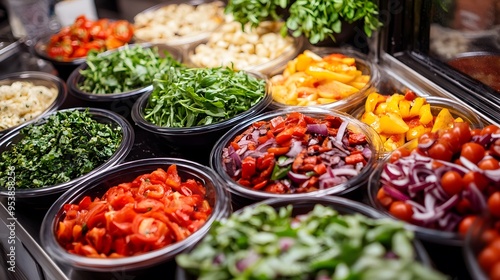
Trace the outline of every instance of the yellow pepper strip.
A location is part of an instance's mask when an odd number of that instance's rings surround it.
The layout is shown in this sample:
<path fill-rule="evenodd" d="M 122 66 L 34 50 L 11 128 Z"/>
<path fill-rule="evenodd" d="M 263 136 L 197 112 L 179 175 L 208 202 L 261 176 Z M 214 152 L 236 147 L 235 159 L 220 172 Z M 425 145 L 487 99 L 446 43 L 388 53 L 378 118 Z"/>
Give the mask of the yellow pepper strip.
<path fill-rule="evenodd" d="M 406 133 L 409 129 L 409 127 L 400 116 L 394 113 L 388 112 L 386 114 L 380 117 L 380 127 L 381 133 L 392 134 L 402 134 Z"/>
<path fill-rule="evenodd" d="M 310 75 L 321 80 L 335 80 L 344 83 L 348 83 L 352 81 L 355 77 L 348 75 L 340 73 L 333 72 L 319 67 L 314 66 L 310 66 L 305 70 L 306 74 Z"/>

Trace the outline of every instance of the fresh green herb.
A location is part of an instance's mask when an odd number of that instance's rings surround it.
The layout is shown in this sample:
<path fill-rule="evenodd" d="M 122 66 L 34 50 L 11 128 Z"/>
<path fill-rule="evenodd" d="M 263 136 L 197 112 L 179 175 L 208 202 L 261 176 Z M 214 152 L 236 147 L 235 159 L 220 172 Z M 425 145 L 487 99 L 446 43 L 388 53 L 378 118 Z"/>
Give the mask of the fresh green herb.
<path fill-rule="evenodd" d="M 157 47 L 149 48 L 144 48 L 140 46 L 129 47 L 127 44 L 123 49 L 111 53 L 107 55 L 100 55 L 95 51 L 91 51 L 86 60 L 88 68 L 79 72 L 84 78 L 84 82 L 78 85 L 80 90 L 96 94 L 104 94 L 119 93 L 128 91 L 150 85 L 156 74 L 160 74 L 166 71 L 171 67 L 181 67 L 181 63 L 177 61 L 166 51 L 164 58 L 160 57 Z"/>
<path fill-rule="evenodd" d="M 177 263 L 201 280 L 208 279 L 384 279 L 446 279 L 443 275 L 415 261 L 415 251 L 412 245 L 413 233 L 405 230 L 402 223 L 386 219 L 371 219 L 358 214 L 348 215 L 341 215 L 329 207 L 318 205 L 309 213 L 298 218 L 292 218 L 292 205 L 277 211 L 270 206 L 263 204 L 253 208 L 245 208 L 241 213 L 231 215 L 228 219 L 215 222 L 206 237 L 189 253 L 179 255 L 176 259 Z"/>
<path fill-rule="evenodd" d="M 110 158 L 120 145 L 122 138 L 121 128 L 108 124 L 100 123 L 93 119 L 88 111 L 69 110 L 71 111 L 58 112 L 50 117 L 42 124 L 34 123 L 21 130 L 22 139 L 0 155 L 0 186 L 5 186 L 9 179 L 9 169 L 15 167 L 15 187 L 24 189 L 44 187 L 66 182 L 90 172 Z"/>
<path fill-rule="evenodd" d="M 289 165 L 285 166 L 281 166 L 288 158 L 285 156 L 281 156 L 277 159 L 279 160 L 276 162 L 271 175 L 271 180 L 278 180 L 283 178 L 287 176 L 288 172 L 291 170 L 292 164 L 290 163 Z"/>
<path fill-rule="evenodd" d="M 259 102 L 265 96 L 265 80 L 253 77 L 247 73 L 226 68 L 171 68 L 168 74 L 161 79 L 155 79 L 153 89 L 144 112 L 146 120 L 158 126 L 171 127 L 188 127 L 206 125 L 223 121 L 247 110 Z"/>
<path fill-rule="evenodd" d="M 371 0 L 298 0 L 294 1 L 286 0 L 230 0 L 225 10 L 226 13 L 230 13 L 234 16 L 235 20 L 244 24 L 250 22 L 254 28 L 262 21 L 270 18 L 274 20 L 282 19 L 286 21 L 286 25 L 282 28 L 281 32 L 284 37 L 290 29 L 294 38 L 303 35 L 308 38 L 311 43 L 315 44 L 328 38 L 330 38 L 335 41 L 335 34 L 341 33 L 342 22 L 352 23 L 357 21 L 362 20 L 364 24 L 364 31 L 369 37 L 382 25 L 378 18 L 378 6 Z M 278 14 L 278 8 L 288 9 L 289 16 L 285 20 L 282 14 Z"/>

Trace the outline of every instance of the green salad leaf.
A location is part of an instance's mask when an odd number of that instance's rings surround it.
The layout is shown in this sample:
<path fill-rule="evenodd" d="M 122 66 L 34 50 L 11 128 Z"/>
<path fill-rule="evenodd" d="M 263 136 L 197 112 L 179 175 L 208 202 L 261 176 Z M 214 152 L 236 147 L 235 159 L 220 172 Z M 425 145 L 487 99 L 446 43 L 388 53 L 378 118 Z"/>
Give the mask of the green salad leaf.
<path fill-rule="evenodd" d="M 144 110 L 145 119 L 155 125 L 167 127 L 189 127 L 207 125 L 225 120 L 246 111 L 263 99 L 265 95 L 265 80 L 256 78 L 245 72 L 233 70 L 229 68 L 171 68 L 163 77 L 155 79 L 152 92 L 149 97 L 148 103 Z"/>
<path fill-rule="evenodd" d="M 421 264 L 415 260 L 416 254 L 412 245 L 413 233 L 404 229 L 403 223 L 387 219 L 371 219 L 359 214 L 342 215 L 328 206 L 316 205 L 310 213 L 292 217 L 292 205 L 281 208 L 277 211 L 270 206 L 262 204 L 254 208 L 249 207 L 225 220 L 215 222 L 207 235 L 192 251 L 176 256 L 177 264 L 199 279 L 365 279 L 447 279 L 444 275 Z"/>
<path fill-rule="evenodd" d="M 163 59 L 159 54 L 157 47 L 147 48 L 138 45 L 131 47 L 127 45 L 122 49 L 112 52 L 106 56 L 93 51 L 88 54 L 86 62 L 88 67 L 80 72 L 84 79 L 82 83 L 78 85 L 80 90 L 96 94 L 108 94 L 124 92 L 150 85 L 152 84 L 155 75 L 160 75 L 168 70 L 172 67 L 182 67 L 182 64 L 174 59 L 171 54 L 165 51 Z"/>

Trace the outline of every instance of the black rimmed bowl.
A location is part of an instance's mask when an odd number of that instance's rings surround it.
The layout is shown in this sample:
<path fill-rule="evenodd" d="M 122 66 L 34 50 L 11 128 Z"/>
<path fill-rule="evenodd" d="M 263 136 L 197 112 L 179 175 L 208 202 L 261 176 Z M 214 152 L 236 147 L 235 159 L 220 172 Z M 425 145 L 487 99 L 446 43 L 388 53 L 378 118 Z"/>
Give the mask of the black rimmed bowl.
<path fill-rule="evenodd" d="M 89 65 L 87 63 L 83 63 L 73 70 L 67 81 L 70 94 L 84 101 L 104 103 L 118 102 L 127 103 L 131 107 L 137 98 L 141 95 L 152 90 L 153 85 L 153 81 L 139 88 L 130 90 L 125 92 L 113 93 L 107 93 L 97 94 L 81 90 L 80 85 L 85 81 L 85 77 L 81 75 L 80 71 L 88 69 Z M 169 53 L 175 60 L 182 63 L 183 59 L 183 55 L 181 50 L 177 48 L 159 44 L 142 43 L 144 44 L 132 44 L 123 46 L 119 48 L 104 52 L 98 55 L 101 57 L 105 57 L 108 55 L 125 50 L 140 47 L 144 49 L 156 49 L 160 58 L 165 58 L 165 52 Z M 100 78 L 106 78 L 105 76 Z"/>
<path fill-rule="evenodd" d="M 273 198 L 304 198 L 334 195 L 338 196 L 349 194 L 365 185 L 369 175 L 378 159 L 381 147 L 380 138 L 372 128 L 350 116 L 342 112 L 326 110 L 318 107 L 302 107 L 276 110 L 257 115 L 238 124 L 221 137 L 214 146 L 210 155 L 210 166 L 228 183 L 235 205 L 240 207 L 253 202 Z M 289 114 L 297 112 L 311 118 L 322 119 L 329 117 L 335 117 L 341 120 L 346 125 L 343 139 L 347 136 L 347 131 L 364 134 L 367 139 L 363 151 L 364 165 L 354 174 L 345 170 L 341 162 L 346 155 L 340 156 L 340 149 L 334 146 L 331 151 L 337 151 L 325 158 L 322 162 L 333 170 L 331 176 L 332 178 L 337 176 L 342 179 L 341 182 L 326 177 L 323 189 L 320 181 L 316 190 L 305 192 L 292 191 L 284 193 L 276 193 L 265 188 L 257 189 L 245 186 L 236 181 L 239 176 L 235 175 L 238 171 L 231 175 L 234 166 L 238 166 L 238 160 L 243 161 L 245 157 L 260 157 L 260 154 L 251 155 L 244 152 L 239 157 L 239 151 L 235 151 L 231 142 L 237 137 L 248 130 L 254 123 L 263 121 L 268 122 L 278 117 L 285 119 Z M 304 177 L 303 172 L 298 175 L 287 173 L 282 179 L 290 180 L 290 190 L 297 189 L 309 180 Z M 342 170 L 343 174 L 334 175 L 337 168 Z M 265 147 L 265 143 L 257 146 L 255 150 L 259 151 L 261 147 Z M 294 161 L 299 156 L 288 156 Z M 238 159 L 235 159 L 233 153 L 238 154 Z M 344 143 L 341 149 L 347 149 Z M 275 157 L 275 161 L 279 162 L 279 157 Z M 320 175 L 311 176 L 319 179 Z M 241 151 L 245 148 L 239 144 Z M 263 156 L 270 153 L 262 152 Z M 325 157 L 327 152 L 323 153 Z"/>
<path fill-rule="evenodd" d="M 291 216 L 295 217 L 309 213 L 313 210 L 316 205 L 321 205 L 333 209 L 341 215 L 361 215 L 371 219 L 381 219 L 383 218 L 378 211 L 361 203 L 345 198 L 327 196 L 329 197 L 285 198 L 275 198 L 269 199 L 250 205 L 235 212 L 231 215 L 238 215 L 241 217 L 249 217 L 250 208 L 254 208 L 260 205 L 268 205 L 278 211 L 281 209 L 291 205 L 293 207 Z M 432 268 L 432 263 L 430 258 L 420 241 L 412 238 L 411 243 L 416 262 L 417 261 L 427 268 Z M 176 273 L 176 279 L 195 279 L 197 277 L 178 265 Z M 236 224 L 231 224 L 230 227 L 236 231 Z M 221 273 L 222 277 L 229 277 L 226 275 Z M 188 253 L 194 253 L 195 248 Z M 403 229 L 404 225 L 401 225 L 401 229 Z M 315 230 L 313 227 L 309 230 Z M 272 243 L 269 247 L 273 247 Z M 268 240 L 265 242 L 272 242 Z"/>
<path fill-rule="evenodd" d="M 36 126 L 45 123 L 47 118 L 59 112 L 63 112 L 77 110 L 82 112 L 88 110 L 92 118 L 98 122 L 112 125 L 114 127 L 120 127 L 122 139 L 114 154 L 105 162 L 88 173 L 77 178 L 73 178 L 69 181 L 51 186 L 29 189 L 14 189 L 2 186 L 0 189 L 0 196 L 5 197 L 12 196 L 13 190 L 16 199 L 27 204 L 39 205 L 43 207 L 49 205 L 64 192 L 80 181 L 109 168 L 123 161 L 130 151 L 132 147 L 135 137 L 133 128 L 129 122 L 119 115 L 108 110 L 93 108 L 73 108 L 53 112 L 45 116 L 34 123 L 28 125 L 32 125 Z M 10 132 L 0 139 L 0 153 L 12 149 L 16 143 L 20 142 L 24 137 L 20 132 L 26 125 L 24 125 Z M 15 166 L 13 166 L 14 173 L 15 175 Z"/>
<path fill-rule="evenodd" d="M 0 77 L 0 86 L 11 86 L 15 82 L 25 82 L 30 83 L 34 86 L 42 86 L 55 91 L 55 96 L 53 101 L 44 108 L 39 108 L 40 114 L 32 119 L 3 129 L 0 128 L 0 137 L 6 134 L 20 126 L 33 122 L 47 114 L 48 114 L 58 109 L 64 102 L 67 96 L 67 87 L 64 81 L 54 75 L 48 73 L 32 71 L 27 71 L 23 72 L 18 72 L 4 75 Z M 23 103 L 22 106 L 26 106 L 26 103 Z M 29 100 L 23 100 L 23 102 L 27 102 Z M 14 104 L 8 104 L 9 107 Z M 0 100 L 1 103 L 5 100 Z"/>
<path fill-rule="evenodd" d="M 186 47 L 206 39 L 212 32 L 224 22 L 224 2 L 217 0 L 191 0 L 187 1 L 177 0 L 168 0 L 149 8 L 141 12 L 134 16 L 134 23 L 135 29 L 134 38 L 136 42 L 145 42 L 165 44 L 171 46 Z M 141 24 L 140 27 L 137 18 L 140 16 L 149 16 L 155 18 L 161 22 L 155 23 L 157 27 L 157 30 L 166 29 L 171 29 L 172 27 L 168 25 L 169 21 L 165 21 L 159 13 L 162 9 L 168 8 L 168 6 L 184 4 L 195 7 L 204 4 L 208 4 L 213 3 L 218 5 L 220 10 L 218 16 L 211 17 L 214 23 L 213 28 L 204 28 L 204 30 L 198 30 L 189 34 L 177 35 L 173 38 L 168 38 L 158 37 L 158 32 L 152 31 L 153 35 L 149 36 L 143 35 L 141 32 Z M 191 23 L 184 18 L 178 19 L 184 22 Z M 209 26 L 206 22 L 202 26 Z M 194 20 L 199 22 L 200 19 Z"/>
<path fill-rule="evenodd" d="M 230 203 L 230 195 L 227 191 L 224 184 L 216 174 L 210 169 L 197 163 L 181 159 L 169 158 L 149 158 L 125 163 L 99 173 L 96 173 L 80 182 L 61 196 L 48 211 L 43 221 L 40 233 L 41 243 L 43 247 L 52 258 L 74 269 L 86 271 L 108 272 L 119 271 L 139 271 L 144 268 L 158 265 L 171 259 L 180 253 L 195 245 L 209 230 L 213 222 L 226 216 L 231 212 Z M 92 200 L 96 197 L 100 197 L 110 188 L 119 184 L 132 181 L 140 175 L 152 172 L 159 168 L 166 170 L 173 164 L 177 165 L 177 170 L 182 182 L 188 179 L 194 179 L 204 185 L 206 192 L 205 198 L 212 208 L 212 212 L 206 221 L 199 229 L 183 240 L 158 249 L 129 257 L 113 258 L 96 258 L 86 257 L 70 253 L 58 243 L 55 236 L 58 222 L 65 217 L 64 205 L 69 203 L 78 204 L 84 196 L 90 196 Z"/>
<path fill-rule="evenodd" d="M 215 142 L 228 130 L 239 123 L 256 115 L 262 111 L 268 106 L 272 99 L 269 89 L 269 84 L 262 74 L 250 72 L 246 72 L 249 76 L 266 81 L 264 96 L 255 104 L 247 110 L 223 121 L 206 125 L 201 125 L 189 127 L 168 127 L 155 125 L 146 120 L 144 111 L 148 104 L 152 92 L 143 95 L 137 100 L 132 109 L 132 118 L 138 127 L 150 132 L 164 140 L 170 144 L 181 150 L 195 152 L 201 151 L 207 155 Z"/>
<path fill-rule="evenodd" d="M 369 78 L 366 84 L 347 96 L 336 101 L 322 104 L 320 103 L 312 105 L 293 105 L 280 102 L 274 97 L 272 102 L 269 107 L 271 110 L 289 108 L 311 107 L 312 106 L 332 110 L 347 112 L 357 108 L 364 100 L 369 93 L 375 90 L 375 87 L 380 78 L 379 70 L 376 65 L 371 62 L 367 56 L 355 50 L 348 48 L 311 47 L 305 50 L 311 51 L 318 56 L 322 58 L 331 54 L 341 54 L 355 59 L 355 65 L 357 70 L 361 72 L 362 75 L 367 75 Z M 279 75 L 283 75 L 288 63 L 285 63 L 282 68 L 278 68 L 269 74 L 271 82 Z M 278 91 L 273 89 L 273 96 L 277 95 Z M 291 94 L 287 89 L 281 93 Z M 316 81 L 312 84 L 316 87 Z M 296 77 L 293 81 L 298 81 Z"/>

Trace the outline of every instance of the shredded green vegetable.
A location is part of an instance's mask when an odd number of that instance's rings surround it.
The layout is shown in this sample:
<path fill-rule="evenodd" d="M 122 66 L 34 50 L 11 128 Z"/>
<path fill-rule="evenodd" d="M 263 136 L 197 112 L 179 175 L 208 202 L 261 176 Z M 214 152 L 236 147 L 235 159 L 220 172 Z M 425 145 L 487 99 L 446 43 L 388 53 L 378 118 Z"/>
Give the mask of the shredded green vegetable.
<path fill-rule="evenodd" d="M 245 208 L 241 213 L 232 215 L 226 220 L 215 222 L 207 236 L 189 253 L 179 255 L 176 259 L 177 263 L 200 280 L 209 279 L 381 279 L 446 279 L 445 276 L 415 261 L 415 251 L 412 245 L 413 233 L 405 230 L 402 223 L 386 219 L 374 220 L 358 214 L 350 215 L 341 215 L 330 207 L 316 205 L 310 213 L 296 218 L 292 218 L 292 206 L 284 207 L 277 211 L 269 205 L 261 205 L 255 208 Z"/>
<path fill-rule="evenodd" d="M 265 97 L 265 80 L 255 78 L 247 73 L 233 70 L 229 68 L 171 68 L 169 72 L 160 79 L 155 79 L 153 91 L 150 96 L 144 112 L 146 120 L 156 125 L 166 127 L 191 127 L 212 124 L 228 119 L 249 109 Z"/>
<path fill-rule="evenodd" d="M 86 174 L 102 164 L 110 158 L 120 145 L 122 138 L 121 128 L 104 123 L 100 123 L 93 119 L 88 111 L 69 110 L 69 111 L 59 112 L 49 117 L 44 124 L 32 124 L 22 129 L 20 133 L 24 136 L 21 141 L 11 146 L 9 150 L 2 152 L 0 156 L 0 186 L 5 186 L 9 182 L 10 170 L 15 169 L 15 187 L 24 189 L 44 187 L 66 182 Z"/>
<path fill-rule="evenodd" d="M 89 67 L 79 72 L 84 78 L 84 82 L 78 85 L 81 91 L 97 94 L 107 94 L 124 92 L 150 85 L 152 84 L 154 76 L 168 71 L 172 67 L 180 67 L 183 65 L 174 59 L 166 50 L 164 59 L 159 55 L 158 48 L 144 48 L 138 45 L 131 47 L 127 45 L 122 49 L 104 56 L 92 51 L 88 54 L 86 62 Z"/>

